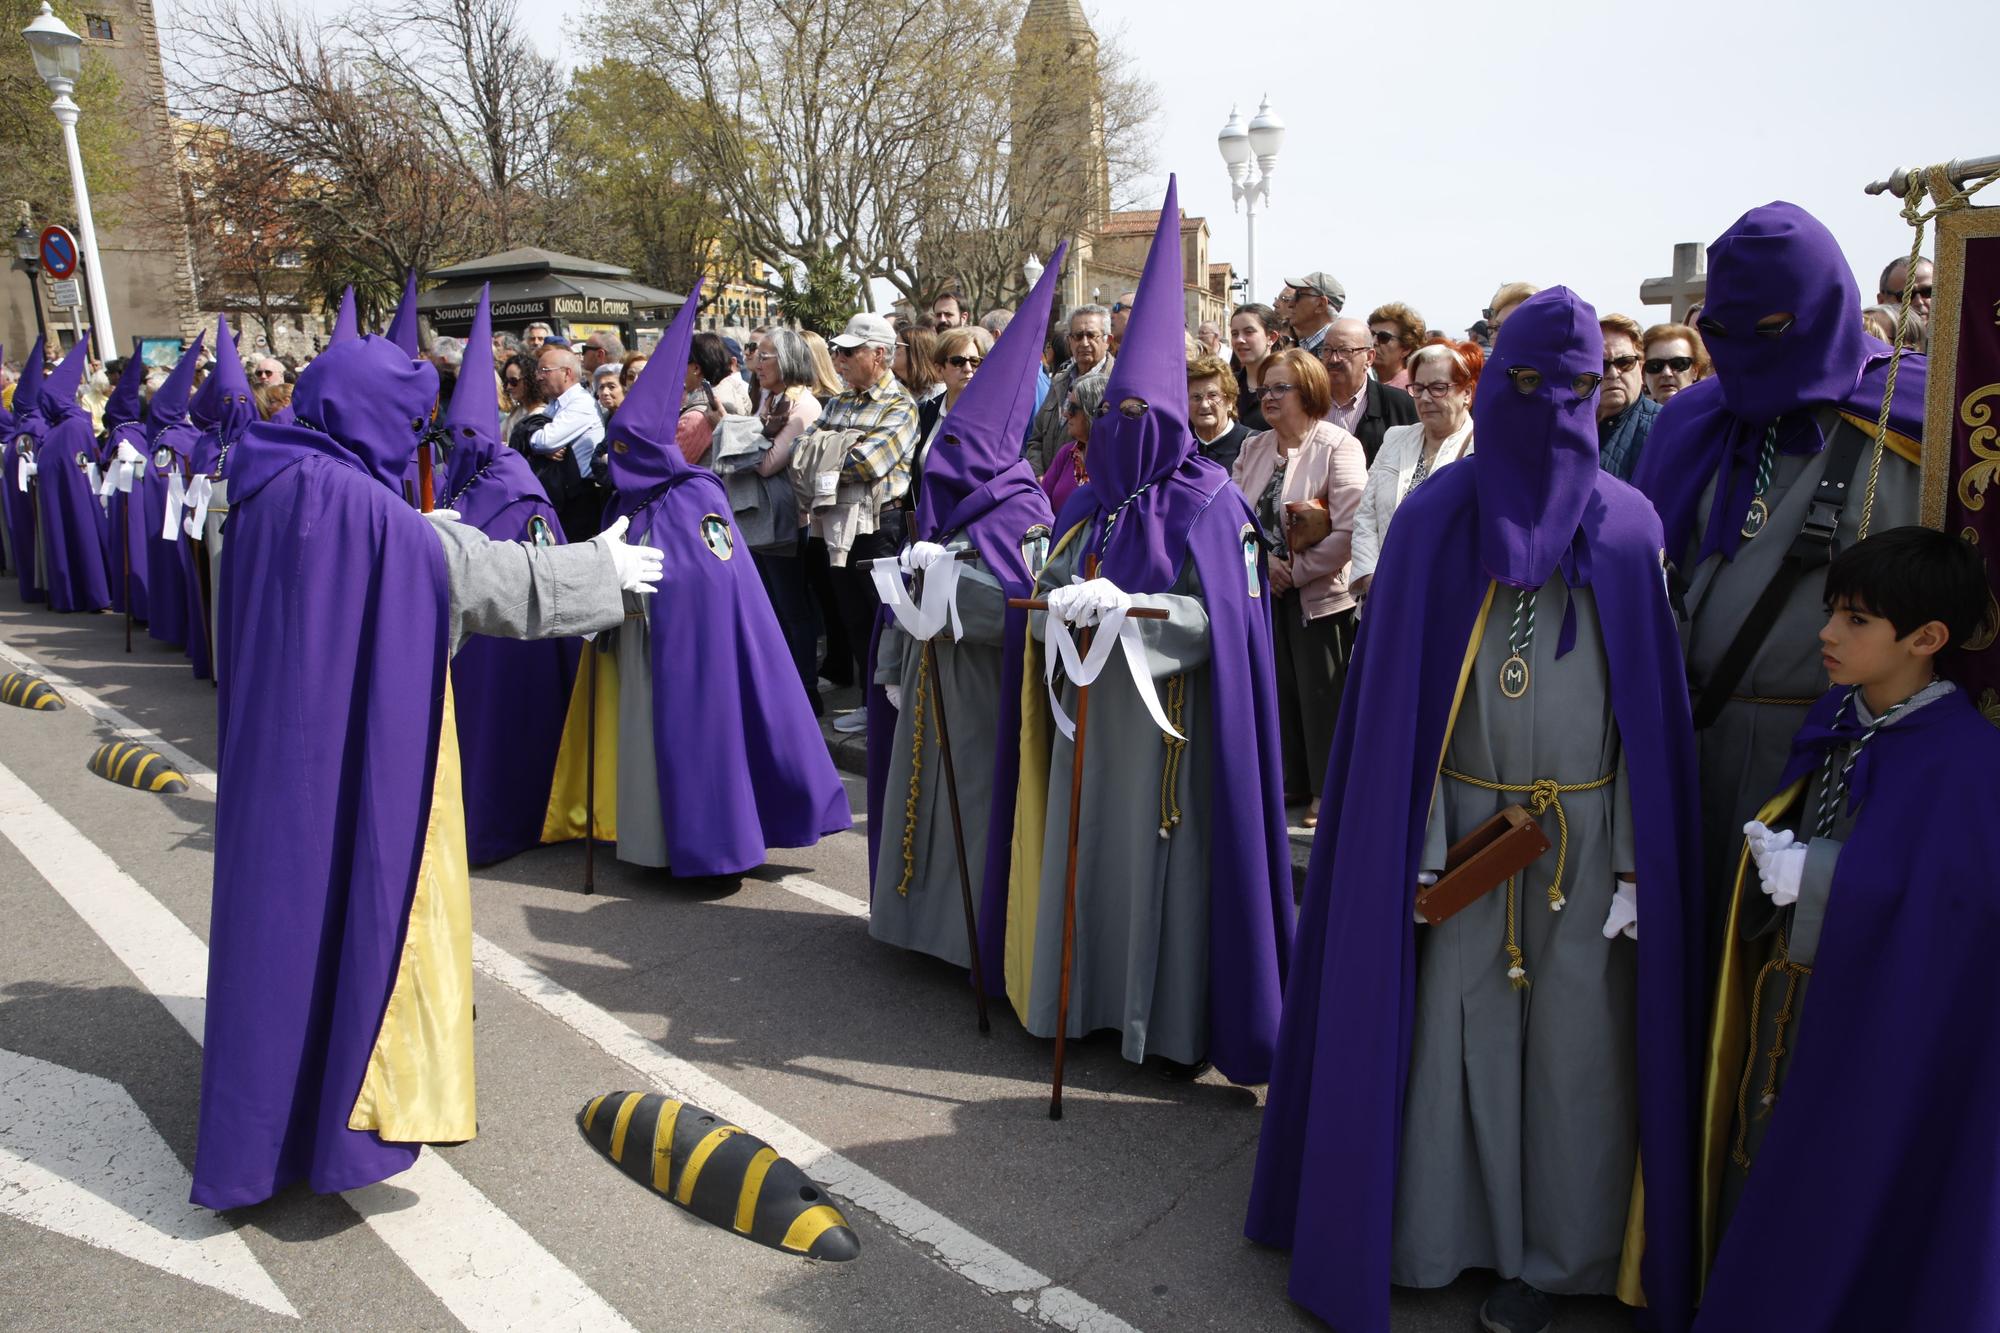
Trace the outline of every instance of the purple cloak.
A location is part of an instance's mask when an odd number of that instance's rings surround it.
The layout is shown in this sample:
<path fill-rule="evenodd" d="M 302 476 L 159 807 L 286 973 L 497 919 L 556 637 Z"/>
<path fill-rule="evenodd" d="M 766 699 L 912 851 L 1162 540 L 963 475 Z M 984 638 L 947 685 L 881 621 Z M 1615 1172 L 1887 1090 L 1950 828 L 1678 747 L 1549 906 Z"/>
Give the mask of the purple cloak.
<path fill-rule="evenodd" d="M 1992 892 L 2000 845 L 1991 779 L 2000 769 L 2000 734 L 1960 690 L 1879 731 L 1865 749 L 1850 790 L 1863 797 L 1851 835 L 1839 853 L 1802 1020 L 1805 1026 L 1747 1184 L 1724 1236 L 1702 1300 L 1698 1329 L 2000 1329 L 2000 1277 L 1991 1260 L 2000 1244 L 2000 1154 L 1992 1127 L 2000 1120 L 2000 1057 L 1991 1016 L 2000 1006 L 2000 923 Z M 1787 786 L 1817 768 L 1825 750 L 1807 739 L 1823 731 L 1847 690 L 1835 688 L 1814 705 L 1783 781 Z M 1744 892 L 1757 893 L 1753 870 Z"/>
<path fill-rule="evenodd" d="M 1414 1015 L 1417 964 L 1412 909 L 1422 841 L 1466 653 L 1490 586 L 1520 579 L 1535 587 L 1555 575 L 1593 588 L 1627 770 L 1642 908 L 1636 1048 L 1645 1197 L 1643 1282 L 1654 1327 L 1680 1331 L 1692 1312 L 1695 1231 L 1691 1191 L 1704 1003 L 1695 754 L 1680 643 L 1662 572 L 1659 520 L 1641 494 L 1597 469 L 1591 399 L 1572 392 L 1574 376 L 1596 372 L 1602 348 L 1594 310 L 1555 287 L 1517 309 L 1483 373 L 1475 408 L 1481 451 L 1435 475 L 1410 496 L 1389 535 L 1356 646 L 1325 785 L 1246 1226 L 1250 1239 L 1296 1250 L 1288 1289 L 1295 1300 L 1342 1330 L 1388 1329 L 1394 1210 Z M 1532 504 L 1536 486 L 1567 499 L 1545 511 Z M 1540 387 L 1510 382 L 1510 370 L 1539 370 Z"/>
<path fill-rule="evenodd" d="M 719 478 L 686 463 L 673 439 L 699 294 L 699 282 L 613 418 L 605 440 L 615 516 L 631 518 L 627 541 L 648 544 L 664 553 L 665 566 L 652 609 L 653 748 L 669 867 L 678 876 L 739 874 L 765 864 L 767 848 L 807 846 L 852 826 L 849 802 Z"/>
<path fill-rule="evenodd" d="M 96 463 L 97 443 L 91 419 L 75 397 L 88 357 L 88 341 L 76 343 L 44 385 L 38 408 L 47 426 L 36 448 L 36 537 L 45 567 L 45 594 L 52 611 L 98 611 L 110 606 L 110 588 L 106 565 L 105 514 L 98 502 L 87 465 Z"/>
<path fill-rule="evenodd" d="M 429 816 L 446 677 L 448 583 L 441 546 L 428 525 L 390 487 L 435 396 L 435 371 L 375 337 L 329 347 L 300 378 L 301 416 L 339 433 L 258 423 L 247 427 L 231 458 L 232 509 L 221 600 L 220 768 L 206 1029 L 193 1202 L 216 1209 L 254 1204 L 300 1178 L 322 1193 L 363 1186 L 408 1168 L 419 1148 L 346 1128 L 395 980 Z"/>
<path fill-rule="evenodd" d="M 20 454 L 24 439 L 31 454 L 44 426 L 38 409 L 43 384 L 44 342 L 39 337 L 31 348 L 15 390 L 6 442 L 0 457 L 0 520 L 7 522 L 11 544 L 18 567 L 15 571 L 22 602 L 43 602 L 47 597 L 37 577 L 35 556 L 37 533 L 34 496 L 20 488 L 18 476 Z"/>

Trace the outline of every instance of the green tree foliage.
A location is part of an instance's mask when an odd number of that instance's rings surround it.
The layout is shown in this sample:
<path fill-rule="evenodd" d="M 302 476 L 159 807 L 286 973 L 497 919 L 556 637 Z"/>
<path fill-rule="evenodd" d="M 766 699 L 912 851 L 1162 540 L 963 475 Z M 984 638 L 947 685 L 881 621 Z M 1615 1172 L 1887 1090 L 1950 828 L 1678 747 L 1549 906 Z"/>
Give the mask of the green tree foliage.
<path fill-rule="evenodd" d="M 59 125 L 50 111 L 51 95 L 36 73 L 28 44 L 19 34 L 40 12 L 40 0 L 0 0 L 0 117 L 0 199 L 8 203 L 7 230 L 17 224 L 12 211 L 25 202 L 31 223 L 38 227 L 52 223 L 75 224 L 75 209 Z M 116 222 L 123 205 L 121 196 L 132 184 L 132 172 L 126 160 L 118 104 L 122 89 L 108 61 L 86 48 L 82 77 L 73 95 L 83 112 L 77 128 L 95 218 L 102 226 Z M 68 0 L 55 0 L 56 15 L 78 33 L 86 31 L 84 13 Z M 143 97 L 143 90 L 126 90 L 127 97 Z"/>

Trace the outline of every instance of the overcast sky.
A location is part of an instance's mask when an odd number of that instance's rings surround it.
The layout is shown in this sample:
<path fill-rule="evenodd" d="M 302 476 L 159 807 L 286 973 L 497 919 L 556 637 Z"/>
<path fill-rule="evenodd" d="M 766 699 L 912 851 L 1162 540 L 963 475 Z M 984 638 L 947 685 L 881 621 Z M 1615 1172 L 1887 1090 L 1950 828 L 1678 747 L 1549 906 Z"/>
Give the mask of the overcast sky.
<path fill-rule="evenodd" d="M 1267 0 L 1249 5 L 1202 0 L 1083 0 L 1101 35 L 1115 35 L 1163 94 L 1155 200 L 1169 170 L 1180 174 L 1182 208 L 1210 220 L 1213 259 L 1245 266 L 1244 231 L 1214 139 L 1235 100 L 1248 120 L 1266 91 L 1290 128 L 1274 180 L 1275 204 L 1259 217 L 1259 295 L 1268 301 L 1283 277 L 1323 268 L 1345 283 L 1351 314 L 1397 298 L 1413 304 L 1434 327 L 1463 330 L 1502 280 L 1569 284 L 1601 309 L 1621 309 L 1648 323 L 1666 310 L 1638 306 L 1638 282 L 1668 272 L 1675 241 L 1708 241 L 1748 208 L 1782 197 L 1808 208 L 1833 228 L 1870 299 L 1882 264 L 1907 250 L 1909 233 L 1892 198 L 1864 196 L 1862 186 L 1898 167 L 2000 151 L 2000 116 L 1993 109 L 2000 8 L 1993 0 L 1904 0 L 1896 5 L 1843 0 L 1499 0 L 1493 3 Z M 544 47 L 577 58 L 564 30 L 587 6 L 524 5 L 525 18 Z M 1909 31 L 1916 51 L 1897 54 Z"/>

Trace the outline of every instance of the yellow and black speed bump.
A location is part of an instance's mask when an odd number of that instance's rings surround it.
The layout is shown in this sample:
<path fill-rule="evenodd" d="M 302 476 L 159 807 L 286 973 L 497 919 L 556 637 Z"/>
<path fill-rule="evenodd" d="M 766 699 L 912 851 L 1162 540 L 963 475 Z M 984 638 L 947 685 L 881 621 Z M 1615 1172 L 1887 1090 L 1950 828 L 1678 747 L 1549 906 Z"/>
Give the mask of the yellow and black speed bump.
<path fill-rule="evenodd" d="M 859 1254 L 858 1237 L 828 1196 L 792 1162 L 746 1131 L 702 1109 L 655 1094 L 616 1092 L 594 1097 L 578 1114 L 584 1136 L 629 1176 L 702 1219 L 764 1245 L 818 1260 L 847 1261 Z"/>
<path fill-rule="evenodd" d="M 0 703 L 38 711 L 55 711 L 64 709 L 66 705 L 59 694 L 42 679 L 19 672 L 9 672 L 0 676 Z"/>
<path fill-rule="evenodd" d="M 87 766 L 91 772 L 112 782 L 138 790 L 161 794 L 178 794 L 188 790 L 189 785 L 185 777 L 172 767 L 166 759 L 148 747 L 130 742 L 116 742 L 100 746 L 89 759 Z"/>

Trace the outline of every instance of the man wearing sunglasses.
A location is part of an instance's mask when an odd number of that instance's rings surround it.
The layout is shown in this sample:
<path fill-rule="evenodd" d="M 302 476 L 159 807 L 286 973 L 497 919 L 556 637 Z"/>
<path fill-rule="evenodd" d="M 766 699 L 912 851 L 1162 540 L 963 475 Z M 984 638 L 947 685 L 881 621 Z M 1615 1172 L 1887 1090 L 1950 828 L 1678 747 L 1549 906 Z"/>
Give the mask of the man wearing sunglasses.
<path fill-rule="evenodd" d="M 1890 351 L 1863 333 L 1859 292 L 1852 270 L 1829 230 L 1803 209 L 1782 201 L 1751 210 L 1709 247 L 1707 301 L 1696 324 L 1715 374 L 1681 391 L 1659 421 L 1632 480 L 1653 502 L 1662 520 L 1666 555 L 1684 608 L 1683 637 L 1701 770 L 1701 828 L 1710 965 L 1720 959 L 1746 822 L 1774 795 L 1808 706 L 1829 687 L 1816 635 L 1825 621 L 1822 588 L 1827 563 L 1861 536 L 1916 522 L 1927 360 L 1906 354 L 1898 370 L 1886 441 L 1878 451 L 1875 433 L 1890 369 Z M 1766 949 L 1772 916 L 1766 899 L 1739 932 L 1739 946 Z"/>
<path fill-rule="evenodd" d="M 1621 480 L 1629 480 L 1653 427 L 1660 405 L 1642 394 L 1642 349 L 1640 325 L 1630 316 L 1614 313 L 1599 318 L 1604 343 L 1602 380 L 1597 397 L 1596 413 L 1602 469 Z"/>
<path fill-rule="evenodd" d="M 1932 310 L 1934 286 L 1934 266 L 1929 259 L 1921 258 L 1917 261 L 1913 275 L 1909 270 L 1908 258 L 1905 254 L 1889 262 L 1880 276 L 1876 298 L 1877 304 L 1899 309 L 1907 293 L 1914 316 L 1927 326 Z"/>

